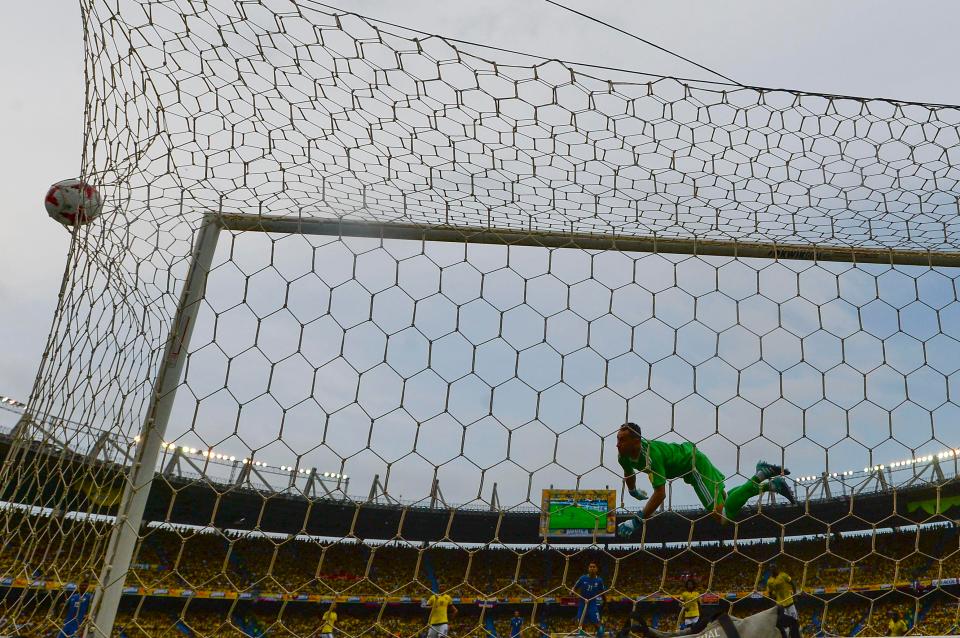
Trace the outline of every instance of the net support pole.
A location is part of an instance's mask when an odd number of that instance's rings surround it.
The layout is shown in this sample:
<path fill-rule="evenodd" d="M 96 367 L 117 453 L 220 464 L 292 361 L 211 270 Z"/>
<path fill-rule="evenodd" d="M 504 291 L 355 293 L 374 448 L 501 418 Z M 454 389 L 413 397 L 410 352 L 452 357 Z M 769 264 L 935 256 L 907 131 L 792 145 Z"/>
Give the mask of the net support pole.
<path fill-rule="evenodd" d="M 220 226 L 216 216 L 208 214 L 195 238 L 189 266 L 172 326 L 156 376 L 152 398 L 141 432 L 132 465 L 129 470 L 116 520 L 111 533 L 92 610 L 93 622 L 91 628 L 93 638 L 110 638 L 124 586 L 138 538 L 149 491 L 156 472 L 161 448 L 189 349 L 189 344 L 219 236 Z"/>

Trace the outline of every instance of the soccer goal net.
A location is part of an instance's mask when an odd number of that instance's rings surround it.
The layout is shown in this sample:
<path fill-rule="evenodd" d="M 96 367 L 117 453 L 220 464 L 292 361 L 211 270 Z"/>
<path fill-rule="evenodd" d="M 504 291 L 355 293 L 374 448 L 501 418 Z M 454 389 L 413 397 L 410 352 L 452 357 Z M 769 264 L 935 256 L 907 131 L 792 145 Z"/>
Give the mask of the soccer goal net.
<path fill-rule="evenodd" d="M 620 627 L 636 601 L 656 627 L 674 626 L 688 581 L 704 611 L 722 597 L 750 612 L 769 604 L 779 581 L 794 599 L 805 631 L 886 634 L 895 611 L 918 633 L 947 633 L 957 621 L 958 563 L 956 447 L 960 447 L 960 304 L 958 300 L 960 110 L 953 107 L 770 90 L 599 69 L 511 54 L 391 26 L 310 1 L 83 0 L 87 88 L 82 178 L 99 189 L 107 206 L 95 223 L 73 229 L 62 290 L 32 394 L 4 437 L 0 620 L 36 633 L 86 631 L 92 636 L 384 634 L 412 637 L 445 620 L 455 635 L 513 632 L 539 636 Z M 614 529 L 645 506 L 628 494 L 617 450 L 618 429 L 630 420 L 645 439 L 637 488 L 665 498 L 627 538 Z M 755 496 L 721 526 L 705 499 L 710 468 Z M 434 592 L 450 593 L 456 613 L 422 607 Z M 761 459 L 793 473 L 756 478 Z"/>

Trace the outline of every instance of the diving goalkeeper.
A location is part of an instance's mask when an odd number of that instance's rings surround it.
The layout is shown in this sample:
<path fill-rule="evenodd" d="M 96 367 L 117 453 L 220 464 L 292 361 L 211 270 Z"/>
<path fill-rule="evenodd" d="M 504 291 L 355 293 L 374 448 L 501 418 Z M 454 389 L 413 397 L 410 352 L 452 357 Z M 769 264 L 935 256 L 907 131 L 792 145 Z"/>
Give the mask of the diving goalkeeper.
<path fill-rule="evenodd" d="M 639 425 L 629 422 L 619 428 L 617 436 L 618 461 L 623 469 L 625 481 L 630 494 L 639 500 L 648 499 L 646 492 L 637 489 L 636 473 L 646 473 L 650 480 L 653 492 L 643 509 L 632 518 L 618 525 L 617 532 L 620 537 L 630 537 L 645 519 L 651 516 L 666 498 L 666 480 L 679 478 L 693 487 L 701 504 L 721 522 L 734 519 L 749 499 L 764 492 L 775 492 L 795 504 L 795 497 L 784 475 L 789 474 L 789 470 L 761 461 L 756 464 L 755 473 L 747 482 L 727 493 L 725 487 L 725 476 L 715 467 L 707 456 L 695 448 L 692 443 L 670 443 L 644 439 Z"/>

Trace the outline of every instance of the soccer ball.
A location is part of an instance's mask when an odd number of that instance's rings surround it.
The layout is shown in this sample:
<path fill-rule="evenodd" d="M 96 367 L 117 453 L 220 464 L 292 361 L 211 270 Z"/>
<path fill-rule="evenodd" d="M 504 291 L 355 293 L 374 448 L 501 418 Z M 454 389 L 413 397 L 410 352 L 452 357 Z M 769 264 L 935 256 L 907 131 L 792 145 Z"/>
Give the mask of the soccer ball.
<path fill-rule="evenodd" d="M 101 214 L 103 205 L 101 196 L 94 187 L 77 179 L 66 179 L 52 185 L 47 192 L 45 199 L 45 207 L 49 216 L 63 225 L 88 224 Z"/>

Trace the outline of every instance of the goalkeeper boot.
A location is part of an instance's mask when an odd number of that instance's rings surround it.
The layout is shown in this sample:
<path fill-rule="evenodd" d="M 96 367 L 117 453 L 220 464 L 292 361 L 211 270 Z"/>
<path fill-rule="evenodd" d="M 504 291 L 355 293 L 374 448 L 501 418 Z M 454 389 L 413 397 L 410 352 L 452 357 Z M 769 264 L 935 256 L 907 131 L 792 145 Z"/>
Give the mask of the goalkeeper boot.
<path fill-rule="evenodd" d="M 786 479 L 781 475 L 770 480 L 769 484 L 772 491 L 784 497 L 792 504 L 796 505 L 796 499 L 792 489 Z"/>
<path fill-rule="evenodd" d="M 759 461 L 756 465 L 754 478 L 761 482 L 779 476 L 789 475 L 790 471 L 778 465 L 771 464 L 764 461 Z"/>

